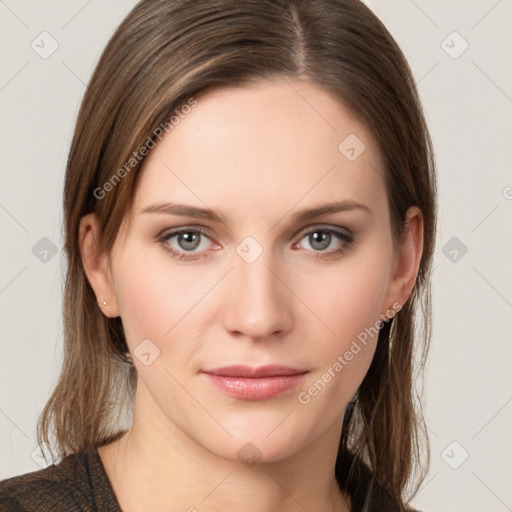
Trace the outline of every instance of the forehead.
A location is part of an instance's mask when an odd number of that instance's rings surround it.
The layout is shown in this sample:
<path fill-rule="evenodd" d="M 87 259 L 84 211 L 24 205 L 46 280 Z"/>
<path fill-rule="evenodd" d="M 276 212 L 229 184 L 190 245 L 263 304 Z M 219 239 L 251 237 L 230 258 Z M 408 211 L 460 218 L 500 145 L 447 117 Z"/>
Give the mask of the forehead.
<path fill-rule="evenodd" d="M 221 210 L 235 207 L 260 212 L 272 210 L 271 204 L 286 210 L 299 203 L 301 207 L 324 201 L 347 199 L 370 202 L 377 207 L 385 198 L 382 161 L 377 144 L 370 132 L 339 99 L 316 85 L 297 81 L 261 82 L 248 85 L 221 87 L 195 96 L 197 106 L 181 113 L 178 123 L 162 139 L 144 160 L 135 199 L 135 208 L 146 206 L 148 202 L 177 200 Z"/>

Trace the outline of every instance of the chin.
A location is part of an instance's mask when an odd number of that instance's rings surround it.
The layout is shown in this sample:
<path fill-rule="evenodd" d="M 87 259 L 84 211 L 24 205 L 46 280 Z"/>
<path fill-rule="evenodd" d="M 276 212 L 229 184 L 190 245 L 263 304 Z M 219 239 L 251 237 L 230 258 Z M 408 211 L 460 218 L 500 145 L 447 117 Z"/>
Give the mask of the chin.
<path fill-rule="evenodd" d="M 280 439 L 270 440 L 264 436 L 260 437 L 247 435 L 243 437 L 239 437 L 228 442 L 205 446 L 207 450 L 216 455 L 230 461 L 237 461 L 248 467 L 251 467 L 257 464 L 279 462 L 292 456 L 300 450 L 300 445 L 290 439 L 284 442 Z"/>
<path fill-rule="evenodd" d="M 200 434 L 205 448 L 212 453 L 229 460 L 237 460 L 250 467 L 258 462 L 265 463 L 277 462 L 292 456 L 313 441 L 318 434 L 311 424 L 310 429 L 305 421 L 300 421 L 296 412 L 290 407 L 285 409 L 279 414 L 271 414 L 266 417 L 250 415 L 244 417 L 243 413 L 238 413 L 236 421 L 230 422 L 225 419 L 220 421 L 233 437 L 220 432 L 213 437 L 204 438 L 204 432 Z"/>

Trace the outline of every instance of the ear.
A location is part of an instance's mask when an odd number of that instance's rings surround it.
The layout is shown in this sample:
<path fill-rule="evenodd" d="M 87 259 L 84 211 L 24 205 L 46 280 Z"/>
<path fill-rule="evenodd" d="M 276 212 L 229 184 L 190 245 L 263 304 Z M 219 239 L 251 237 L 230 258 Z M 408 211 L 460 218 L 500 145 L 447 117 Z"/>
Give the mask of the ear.
<path fill-rule="evenodd" d="M 383 307 L 393 310 L 392 305 L 397 303 L 402 307 L 408 299 L 414 287 L 416 280 L 423 251 L 424 239 L 424 230 L 423 215 L 418 207 L 414 206 L 409 208 L 406 215 L 404 232 L 402 240 L 396 256 Z M 382 316 L 390 316 L 383 313 Z"/>
<path fill-rule="evenodd" d="M 112 278 L 110 266 L 110 262 L 108 254 L 101 252 L 99 243 L 101 230 L 96 214 L 92 213 L 81 218 L 79 228 L 79 235 L 80 253 L 83 266 L 89 282 L 95 293 L 99 306 L 107 317 L 113 318 L 120 315 L 112 282 Z"/>

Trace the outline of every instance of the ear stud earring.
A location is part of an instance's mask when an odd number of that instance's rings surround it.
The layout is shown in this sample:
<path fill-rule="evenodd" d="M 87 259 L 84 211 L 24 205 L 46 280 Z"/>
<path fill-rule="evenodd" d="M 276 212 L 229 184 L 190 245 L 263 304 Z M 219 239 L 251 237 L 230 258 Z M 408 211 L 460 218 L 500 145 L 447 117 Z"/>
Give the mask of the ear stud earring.
<path fill-rule="evenodd" d="M 107 301 L 104 300 L 103 303 L 104 306 L 107 306 Z"/>

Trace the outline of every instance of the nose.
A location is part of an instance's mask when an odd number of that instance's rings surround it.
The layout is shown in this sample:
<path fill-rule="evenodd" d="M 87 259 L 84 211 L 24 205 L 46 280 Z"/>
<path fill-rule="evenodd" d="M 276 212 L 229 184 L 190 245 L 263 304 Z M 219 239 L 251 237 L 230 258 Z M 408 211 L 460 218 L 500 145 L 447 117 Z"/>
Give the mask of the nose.
<path fill-rule="evenodd" d="M 250 263 L 246 261 L 235 252 L 233 256 L 233 269 L 227 278 L 228 282 L 222 317 L 225 329 L 235 335 L 244 336 L 253 340 L 260 340 L 273 336 L 282 335 L 291 330 L 293 321 L 294 296 L 290 288 L 294 289 L 281 266 L 276 267 L 271 251 L 264 251 L 258 258 Z"/>

